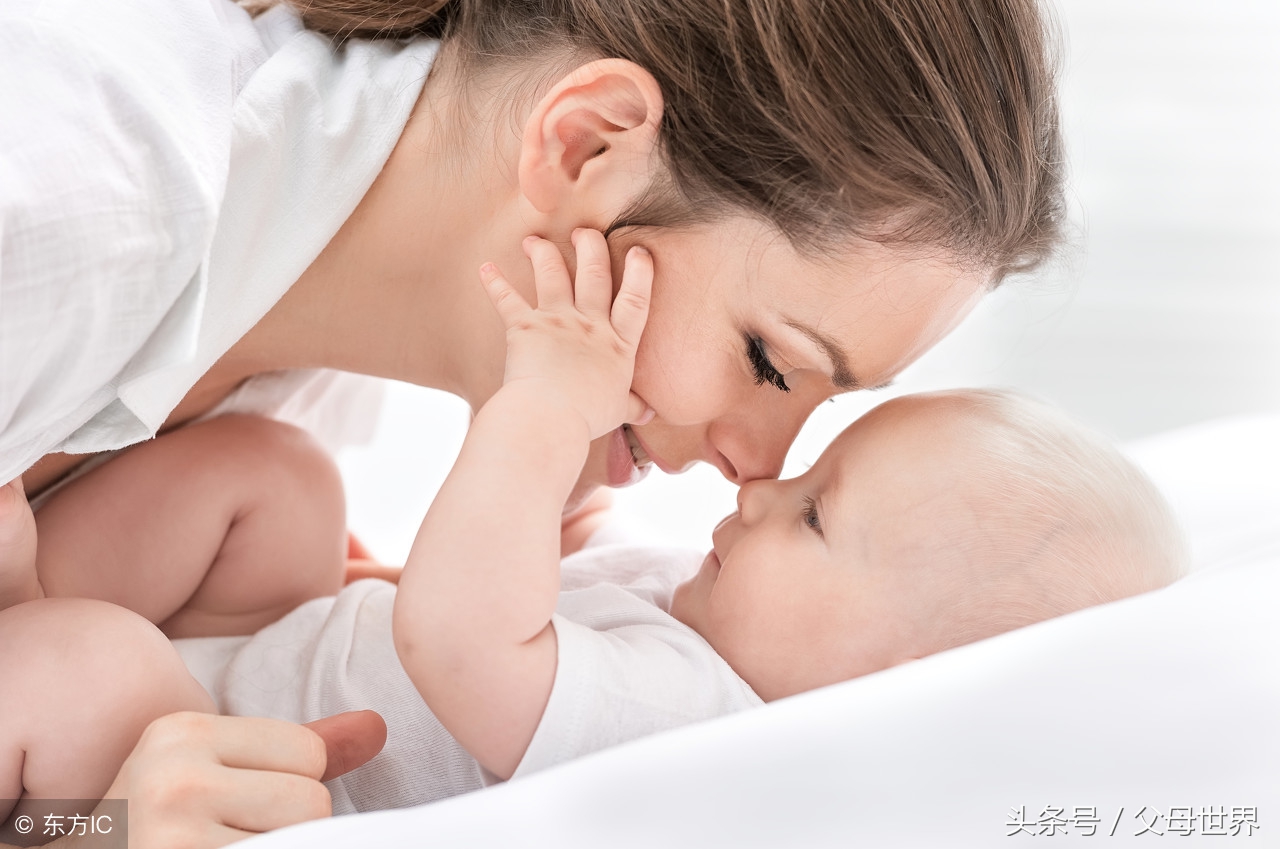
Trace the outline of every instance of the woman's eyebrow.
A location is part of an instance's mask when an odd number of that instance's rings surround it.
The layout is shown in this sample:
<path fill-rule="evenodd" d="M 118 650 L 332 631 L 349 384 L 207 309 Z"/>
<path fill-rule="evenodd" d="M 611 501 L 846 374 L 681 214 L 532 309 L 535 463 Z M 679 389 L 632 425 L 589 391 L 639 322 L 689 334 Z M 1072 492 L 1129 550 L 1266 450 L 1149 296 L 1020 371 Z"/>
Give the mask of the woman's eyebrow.
<path fill-rule="evenodd" d="M 832 382 L 836 387 L 849 391 L 854 391 L 864 388 L 863 384 L 853 373 L 848 363 L 848 356 L 840 345 L 832 338 L 795 320 L 786 320 L 785 325 L 801 333 L 822 349 L 831 362 L 833 371 Z"/>

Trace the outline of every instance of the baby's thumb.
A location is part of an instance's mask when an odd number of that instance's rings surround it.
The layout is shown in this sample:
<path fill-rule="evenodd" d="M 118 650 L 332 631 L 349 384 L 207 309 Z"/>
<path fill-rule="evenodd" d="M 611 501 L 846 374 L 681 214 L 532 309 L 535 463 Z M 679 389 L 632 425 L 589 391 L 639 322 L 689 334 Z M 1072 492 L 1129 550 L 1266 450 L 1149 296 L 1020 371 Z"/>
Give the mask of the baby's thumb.
<path fill-rule="evenodd" d="M 655 411 L 650 407 L 637 395 L 633 392 L 630 392 L 628 400 L 628 413 L 625 421 L 629 424 L 640 425 L 648 424 L 655 417 Z"/>

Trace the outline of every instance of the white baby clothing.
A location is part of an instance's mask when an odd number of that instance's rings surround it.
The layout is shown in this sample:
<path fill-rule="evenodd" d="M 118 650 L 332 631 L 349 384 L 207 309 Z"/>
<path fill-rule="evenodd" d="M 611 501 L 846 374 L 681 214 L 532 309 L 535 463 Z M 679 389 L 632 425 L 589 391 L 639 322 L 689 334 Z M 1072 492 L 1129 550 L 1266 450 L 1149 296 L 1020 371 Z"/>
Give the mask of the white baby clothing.
<path fill-rule="evenodd" d="M 491 780 L 434 718 L 401 666 L 392 641 L 391 618 L 396 588 L 384 582 L 369 579 L 349 585 L 337 597 L 311 601 L 252 637 L 182 640 L 174 642 L 193 673 L 210 690 L 222 713 L 273 717 L 302 723 L 345 710 L 376 709 L 388 723 L 385 749 L 366 765 L 329 783 L 335 814 L 414 805 L 481 788 Z M 553 620 L 557 641 L 557 669 L 548 705 L 514 778 L 644 735 L 762 704 L 758 696 L 700 636 L 667 613 L 675 585 L 695 573 L 702 554 L 685 550 L 602 544 L 565 558 L 562 565 L 562 590 Z"/>
<path fill-rule="evenodd" d="M 438 46 L 437 42 L 351 42 L 336 49 L 326 37 L 304 30 L 296 14 L 283 5 L 253 19 L 230 0 L 8 0 L 0 6 L 0 255 L 0 482 L 8 481 L 49 451 L 82 453 L 116 449 L 152 436 L 197 379 L 268 311 L 322 250 L 372 184 L 404 128 Z"/>

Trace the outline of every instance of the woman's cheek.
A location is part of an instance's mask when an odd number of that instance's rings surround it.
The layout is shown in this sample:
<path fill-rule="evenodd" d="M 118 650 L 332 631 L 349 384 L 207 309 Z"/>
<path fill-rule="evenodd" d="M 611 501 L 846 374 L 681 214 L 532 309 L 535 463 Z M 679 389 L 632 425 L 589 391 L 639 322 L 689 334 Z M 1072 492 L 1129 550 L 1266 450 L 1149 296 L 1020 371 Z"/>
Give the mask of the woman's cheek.
<path fill-rule="evenodd" d="M 676 345 L 666 350 L 654 344 L 646 345 L 643 339 L 638 353 L 632 387 L 655 411 L 659 419 L 670 425 L 693 425 L 709 423 L 723 414 L 730 405 L 736 382 L 741 382 L 742 378 L 722 352 L 705 345 Z"/>

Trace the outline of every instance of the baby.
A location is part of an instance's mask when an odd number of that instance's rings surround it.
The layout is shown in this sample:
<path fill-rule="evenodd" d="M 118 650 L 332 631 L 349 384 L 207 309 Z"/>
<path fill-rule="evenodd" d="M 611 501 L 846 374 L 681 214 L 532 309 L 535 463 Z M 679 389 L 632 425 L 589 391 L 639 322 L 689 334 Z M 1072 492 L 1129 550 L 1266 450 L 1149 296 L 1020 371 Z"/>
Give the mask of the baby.
<path fill-rule="evenodd" d="M 98 598 L 128 607 L 155 623 L 170 637 L 252 633 L 309 599 L 334 594 L 342 587 L 346 550 L 345 503 L 339 471 L 326 451 L 302 429 L 255 416 L 225 415 L 186 427 L 117 453 L 90 459 L 80 472 L 38 496 L 35 516 L 26 500 L 21 477 L 0 488 L 0 610 L 38 597 Z"/>
<path fill-rule="evenodd" d="M 804 475 L 785 481 L 755 481 L 740 488 L 737 511 L 718 524 L 701 565 L 669 552 L 602 545 L 560 561 L 560 511 L 593 437 L 648 415 L 629 390 L 634 353 L 646 316 L 651 263 L 641 249 L 631 250 L 615 297 L 607 254 L 579 249 L 577 279 L 571 279 L 553 245 L 533 241 L 538 305 L 534 310 L 488 265 L 481 276 L 509 332 L 505 384 L 477 414 L 456 464 L 425 519 L 397 589 L 382 581 L 358 581 L 333 598 L 313 600 L 251 638 L 179 641 L 177 648 L 225 712 L 307 721 L 343 709 L 373 707 L 388 721 L 388 747 L 369 764 L 330 783 L 335 812 L 421 803 L 549 766 L 609 745 L 858 676 L 1088 606 L 1160 587 L 1179 577 L 1185 560 L 1177 529 L 1154 487 L 1111 447 L 1040 405 L 1004 393 L 972 390 L 903 397 L 887 402 L 850 425 Z M 208 709 L 208 698 L 154 627 L 119 606 L 51 598 L 0 612 L 0 646 L 49 643 L 48 635 L 88 612 L 111 640 L 77 638 L 58 662 L 67 673 L 52 680 L 28 657 L 0 656 L 6 688 L 43 687 L 42 703 L 96 701 L 91 740 L 135 735 L 140 692 L 188 693 L 191 709 Z M 91 796 L 64 791 L 71 773 L 99 772 L 100 795 L 120 763 L 99 756 L 88 735 L 27 710 L 0 717 L 0 795 Z M 129 680 L 78 675 L 131 657 Z"/>
<path fill-rule="evenodd" d="M 151 720 L 172 711 L 216 709 L 207 692 L 188 674 L 165 636 L 250 634 L 312 598 L 332 595 L 341 589 L 346 558 L 345 507 L 341 481 L 332 459 L 307 433 L 288 425 L 251 416 L 228 415 L 183 428 L 116 454 L 107 462 L 91 459 L 80 473 L 40 495 L 34 516 L 19 479 L 0 488 L 0 804 L 0 823 L 23 812 L 13 799 L 99 799 Z M 0 827 L 0 843 L 26 841 L 14 831 Z"/>

